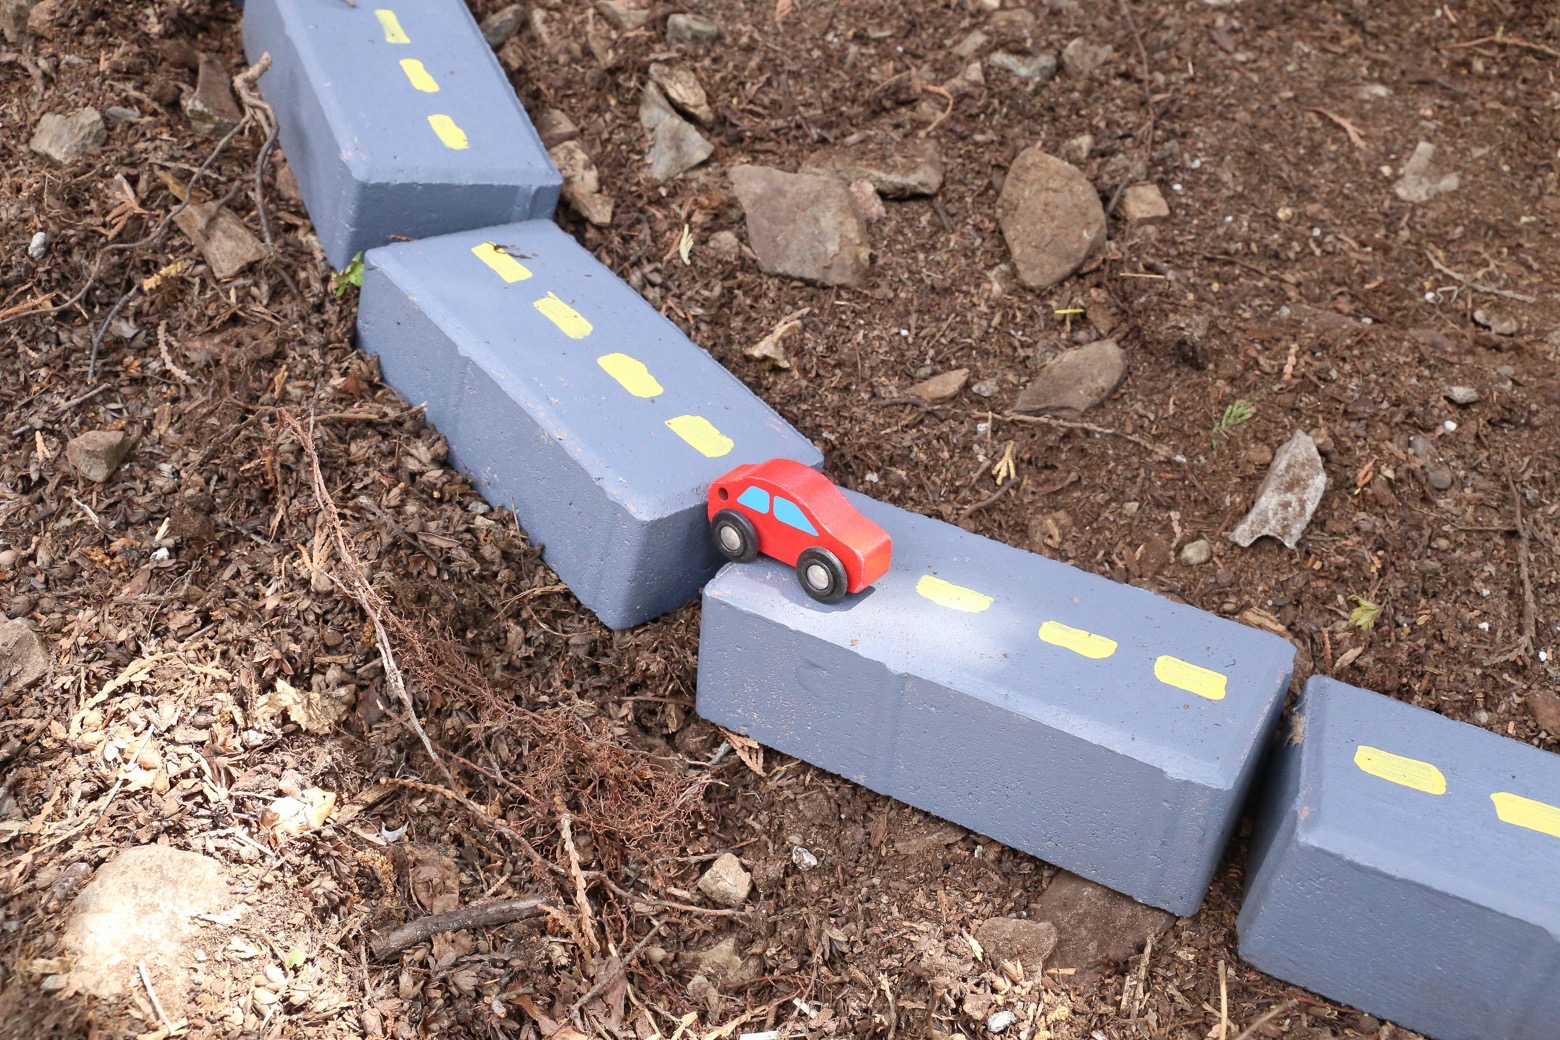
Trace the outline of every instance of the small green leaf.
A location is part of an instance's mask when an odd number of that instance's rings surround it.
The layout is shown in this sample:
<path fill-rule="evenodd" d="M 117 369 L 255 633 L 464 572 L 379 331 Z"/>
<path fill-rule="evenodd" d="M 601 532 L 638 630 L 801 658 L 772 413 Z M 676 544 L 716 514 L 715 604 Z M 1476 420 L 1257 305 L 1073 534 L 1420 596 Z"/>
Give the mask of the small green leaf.
<path fill-rule="evenodd" d="M 358 252 L 344 269 L 333 274 L 332 283 L 335 296 L 339 298 L 344 295 L 349 287 L 361 288 L 363 283 L 364 267 L 362 260 L 362 253 Z"/>
<path fill-rule="evenodd" d="M 302 967 L 307 961 L 307 957 L 305 953 L 298 949 L 292 949 L 287 955 L 285 963 L 288 970 L 292 971 L 296 971 Z"/>
<path fill-rule="evenodd" d="M 1364 631 L 1372 630 L 1377 621 L 1381 609 L 1379 605 L 1368 601 L 1357 595 L 1351 595 L 1350 598 L 1356 605 L 1350 614 L 1350 623 Z"/>
<path fill-rule="evenodd" d="M 1254 416 L 1255 408 L 1251 402 L 1244 399 L 1237 399 L 1228 405 L 1213 429 L 1213 443 L 1216 448 L 1220 436 L 1228 434 L 1232 430 L 1250 420 Z"/>

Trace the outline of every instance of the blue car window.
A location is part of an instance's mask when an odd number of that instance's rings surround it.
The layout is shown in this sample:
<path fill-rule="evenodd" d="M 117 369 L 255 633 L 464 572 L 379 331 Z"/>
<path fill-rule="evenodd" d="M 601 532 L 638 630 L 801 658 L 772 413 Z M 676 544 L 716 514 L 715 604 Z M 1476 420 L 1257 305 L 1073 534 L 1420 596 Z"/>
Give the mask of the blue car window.
<path fill-rule="evenodd" d="M 774 504 L 774 514 L 777 520 L 810 535 L 816 535 L 817 531 L 813 525 L 805 516 L 797 505 L 783 498 L 776 498 Z"/>
<path fill-rule="evenodd" d="M 768 492 L 756 486 L 750 486 L 737 499 L 738 503 L 758 513 L 768 513 L 770 505 L 770 496 Z"/>

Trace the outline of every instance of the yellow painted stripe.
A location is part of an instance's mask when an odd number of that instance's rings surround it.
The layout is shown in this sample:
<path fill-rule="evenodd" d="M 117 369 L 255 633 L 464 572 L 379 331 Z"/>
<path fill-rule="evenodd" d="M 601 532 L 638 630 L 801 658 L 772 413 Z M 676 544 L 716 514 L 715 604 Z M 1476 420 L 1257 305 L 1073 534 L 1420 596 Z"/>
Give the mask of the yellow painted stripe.
<path fill-rule="evenodd" d="M 932 575 L 924 575 L 918 581 L 915 591 L 923 597 L 941 606 L 955 610 L 972 613 L 978 613 L 986 610 L 994 603 L 993 598 L 966 587 L 958 585 Z"/>
<path fill-rule="evenodd" d="M 532 272 L 516 259 L 503 251 L 493 242 L 485 242 L 472 248 L 471 252 L 481 260 L 508 283 L 513 283 L 525 280 L 532 276 Z"/>
<path fill-rule="evenodd" d="M 1040 628 L 1038 635 L 1042 641 L 1074 652 L 1082 656 L 1093 659 L 1102 659 L 1110 657 L 1116 650 L 1118 643 L 1106 637 L 1068 626 L 1059 622 L 1047 620 Z"/>
<path fill-rule="evenodd" d="M 1500 792 L 1490 795 L 1499 817 L 1503 822 L 1560 838 L 1560 807 L 1507 792 Z"/>
<path fill-rule="evenodd" d="M 406 44 L 410 43 L 409 37 L 404 32 L 395 13 L 388 9 L 376 9 L 375 14 L 381 25 L 384 32 L 386 42 L 393 44 Z"/>
<path fill-rule="evenodd" d="M 1169 655 L 1163 655 L 1156 659 L 1154 669 L 1155 677 L 1166 684 L 1210 700 L 1223 700 L 1227 692 L 1227 678 L 1221 673 Z"/>
<path fill-rule="evenodd" d="M 400 60 L 400 65 L 414 88 L 421 92 L 432 93 L 439 92 L 440 88 L 438 83 L 426 69 L 420 60 L 412 58 Z"/>
<path fill-rule="evenodd" d="M 666 426 L 693 447 L 707 457 L 712 458 L 723 457 L 733 449 L 734 441 L 722 434 L 705 417 L 694 415 L 682 415 L 666 421 Z"/>
<path fill-rule="evenodd" d="M 641 398 L 653 398 L 663 393 L 664 389 L 641 361 L 626 354 L 616 352 L 598 357 L 598 364 L 631 394 Z"/>
<path fill-rule="evenodd" d="M 582 339 L 589 335 L 593 328 L 590 322 L 550 291 L 547 296 L 535 301 L 534 306 L 572 339 Z"/>
<path fill-rule="evenodd" d="M 428 115 L 428 122 L 442 142 L 449 148 L 453 150 L 466 150 L 469 146 L 469 142 L 465 133 L 448 115 L 442 114 Z"/>
<path fill-rule="evenodd" d="M 1359 745 L 1354 756 L 1355 765 L 1366 773 L 1399 785 L 1434 795 L 1443 795 L 1446 790 L 1446 780 L 1440 770 L 1431 763 L 1401 756 L 1366 745 Z"/>

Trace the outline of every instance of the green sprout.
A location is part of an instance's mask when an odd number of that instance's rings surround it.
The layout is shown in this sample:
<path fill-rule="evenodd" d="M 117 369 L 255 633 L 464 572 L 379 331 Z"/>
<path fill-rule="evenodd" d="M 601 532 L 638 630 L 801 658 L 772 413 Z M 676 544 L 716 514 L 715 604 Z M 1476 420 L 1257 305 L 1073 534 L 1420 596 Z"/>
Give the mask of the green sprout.
<path fill-rule="evenodd" d="M 1212 431 L 1212 441 L 1214 448 L 1218 446 L 1219 438 L 1229 434 L 1229 432 L 1250 420 L 1254 415 L 1255 407 L 1251 402 L 1244 399 L 1237 399 L 1227 406 Z"/>
<path fill-rule="evenodd" d="M 307 955 L 301 950 L 294 948 L 287 955 L 285 963 L 288 970 L 296 972 L 307 962 Z"/>
<path fill-rule="evenodd" d="M 1378 604 L 1369 601 L 1358 595 L 1351 595 L 1350 599 L 1356 604 L 1349 616 L 1350 623 L 1363 631 L 1371 631 L 1376 624 L 1381 608 Z"/>
<path fill-rule="evenodd" d="M 355 287 L 361 289 L 363 283 L 364 267 L 362 260 L 362 253 L 358 252 L 343 270 L 336 272 L 332 278 L 332 284 L 335 296 L 339 298 L 344 295 L 349 287 Z"/>

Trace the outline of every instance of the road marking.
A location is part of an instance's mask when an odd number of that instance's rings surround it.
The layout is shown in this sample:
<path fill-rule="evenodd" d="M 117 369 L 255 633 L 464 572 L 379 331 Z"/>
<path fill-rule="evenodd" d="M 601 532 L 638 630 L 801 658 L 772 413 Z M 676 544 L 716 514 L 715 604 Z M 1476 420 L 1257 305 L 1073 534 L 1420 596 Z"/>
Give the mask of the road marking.
<path fill-rule="evenodd" d="M 376 9 L 375 14 L 382 27 L 387 43 L 396 44 L 409 44 L 410 40 L 404 32 L 395 13 L 388 9 Z"/>
<path fill-rule="evenodd" d="M 535 301 L 534 306 L 568 336 L 574 339 L 583 339 L 591 333 L 593 327 L 589 321 L 550 291 L 547 296 Z"/>
<path fill-rule="evenodd" d="M 722 434 L 705 417 L 694 415 L 683 415 L 665 421 L 665 425 L 690 445 L 707 457 L 712 458 L 723 457 L 733 449 L 734 441 Z"/>
<path fill-rule="evenodd" d="M 924 575 L 917 582 L 916 591 L 923 597 L 943 607 L 964 612 L 977 613 L 987 610 L 994 602 L 993 598 L 966 587 L 958 585 L 932 575 Z"/>
<path fill-rule="evenodd" d="M 449 148 L 453 150 L 466 150 L 469 146 L 469 142 L 465 133 L 448 115 L 442 114 L 428 115 L 428 122 L 442 142 Z"/>
<path fill-rule="evenodd" d="M 1074 652 L 1082 656 L 1093 659 L 1102 659 L 1110 657 L 1116 650 L 1118 643 L 1106 637 L 1068 626 L 1059 622 L 1048 620 L 1042 624 L 1037 634 L 1042 641 Z"/>
<path fill-rule="evenodd" d="M 1225 698 L 1227 691 L 1227 678 L 1221 673 L 1169 655 L 1162 655 L 1156 659 L 1154 669 L 1155 677 L 1166 684 L 1207 699 L 1217 701 Z"/>
<path fill-rule="evenodd" d="M 400 60 L 400 65 L 414 88 L 421 92 L 436 93 L 440 90 L 439 84 L 426 69 L 420 60 L 413 58 L 409 58 Z"/>
<path fill-rule="evenodd" d="M 629 393 L 640 398 L 653 398 L 663 393 L 664 389 L 641 361 L 621 352 L 615 352 L 598 357 L 598 364 Z"/>
<path fill-rule="evenodd" d="M 1447 786 L 1445 778 L 1441 771 L 1431 763 L 1401 756 L 1366 745 L 1359 745 L 1354 756 L 1355 765 L 1366 773 L 1399 785 L 1434 795 L 1444 795 Z"/>
<path fill-rule="evenodd" d="M 532 272 L 516 259 L 503 251 L 493 242 L 484 242 L 472 248 L 471 252 L 507 282 L 512 284 L 532 277 Z"/>
<path fill-rule="evenodd" d="M 1491 795 L 1499 819 L 1506 823 L 1532 830 L 1560 839 L 1560 807 L 1507 792 L 1498 792 Z"/>

